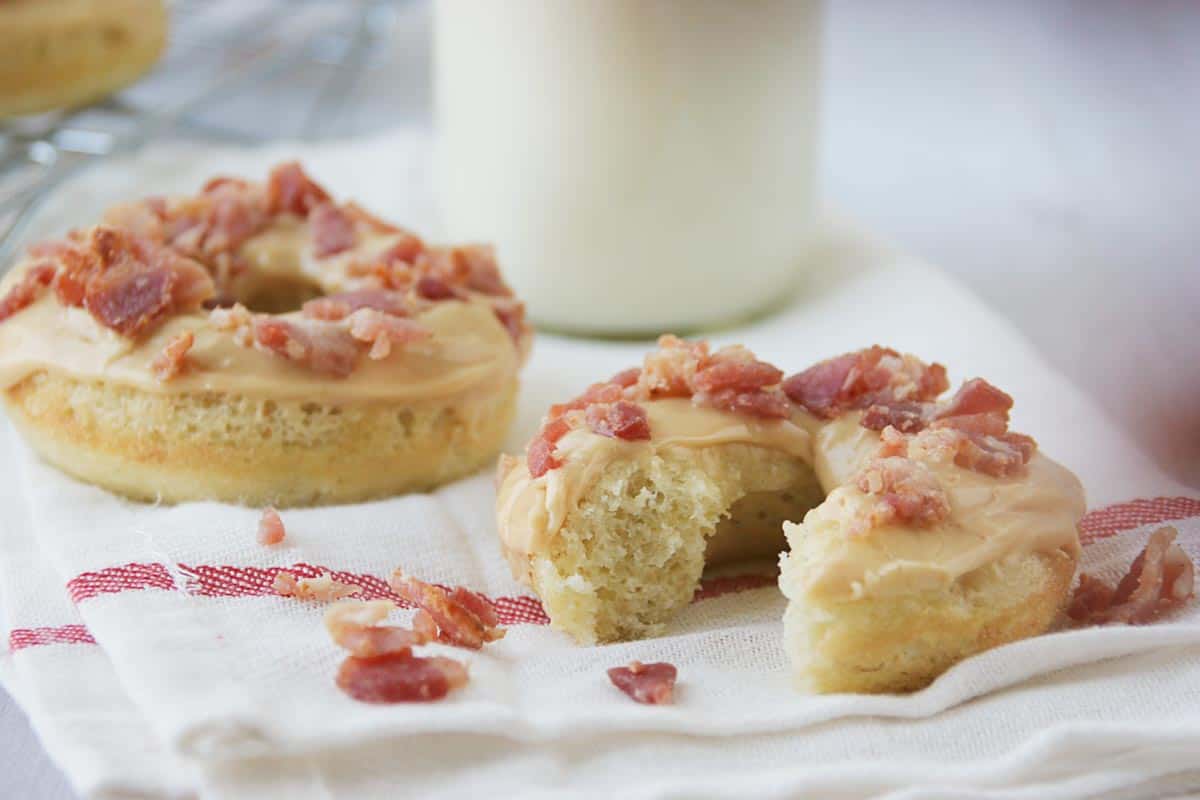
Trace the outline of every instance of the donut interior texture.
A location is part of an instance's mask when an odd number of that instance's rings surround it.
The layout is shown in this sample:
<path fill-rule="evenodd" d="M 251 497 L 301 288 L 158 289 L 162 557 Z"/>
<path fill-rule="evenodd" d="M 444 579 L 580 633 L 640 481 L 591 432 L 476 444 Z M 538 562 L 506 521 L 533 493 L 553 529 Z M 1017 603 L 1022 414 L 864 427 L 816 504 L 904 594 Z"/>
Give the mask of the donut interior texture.
<path fill-rule="evenodd" d="M 502 280 L 489 247 L 435 247 L 349 203 L 336 203 L 295 164 L 284 164 L 264 184 L 227 178 L 211 180 L 197 196 L 142 201 L 112 208 L 102 223 L 55 241 L 38 243 L 0 285 L 0 385 L 8 415 L 29 444 L 47 461 L 75 477 L 135 499 L 172 502 L 203 500 L 285 506 L 351 502 L 432 488 L 491 464 L 513 418 L 518 371 L 530 344 L 522 307 Z"/>
<path fill-rule="evenodd" d="M 1065 602 L 1076 566 L 1083 491 L 1073 474 L 1036 451 L 1034 440 L 1006 430 L 1011 398 L 983 380 L 969 381 L 949 400 L 937 401 L 948 385 L 943 368 L 877 346 L 822 363 L 790 378 L 737 346 L 710 354 L 706 345 L 665 337 L 641 367 L 592 386 L 579 398 L 552 408 L 523 458 L 501 457 L 497 513 L 502 548 L 515 574 L 539 595 L 554 625 L 584 644 L 612 642 L 659 635 L 695 594 L 704 568 L 782 553 L 779 586 L 788 599 L 783 636 L 797 686 L 816 692 L 897 692 L 921 688 L 954 663 L 980 650 L 1046 631 Z"/>

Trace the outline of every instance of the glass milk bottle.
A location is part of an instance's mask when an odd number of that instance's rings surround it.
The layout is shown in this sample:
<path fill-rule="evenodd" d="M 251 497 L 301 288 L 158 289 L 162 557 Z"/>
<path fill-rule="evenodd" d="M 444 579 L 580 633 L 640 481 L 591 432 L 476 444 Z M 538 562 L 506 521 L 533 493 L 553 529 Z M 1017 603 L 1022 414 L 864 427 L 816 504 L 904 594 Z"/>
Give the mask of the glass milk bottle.
<path fill-rule="evenodd" d="M 615 335 L 684 331 L 746 317 L 776 302 L 794 283 L 812 211 L 820 31 L 820 3 L 790 0 L 437 0 L 435 23 L 435 93 L 439 205 L 451 239 L 494 242 L 505 273 L 539 324 L 567 332 Z"/>

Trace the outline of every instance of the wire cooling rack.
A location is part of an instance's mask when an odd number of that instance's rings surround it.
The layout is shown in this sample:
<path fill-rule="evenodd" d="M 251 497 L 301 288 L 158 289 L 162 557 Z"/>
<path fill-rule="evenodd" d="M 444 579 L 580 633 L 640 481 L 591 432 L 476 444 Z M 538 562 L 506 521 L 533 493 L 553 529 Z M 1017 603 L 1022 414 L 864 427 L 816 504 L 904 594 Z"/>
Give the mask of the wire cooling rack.
<path fill-rule="evenodd" d="M 175 0 L 170 3 L 170 33 L 167 51 L 155 69 L 135 85 L 93 106 L 0 122 L 0 274 L 11 266 L 25 229 L 45 200 L 70 176 L 106 157 L 134 152 L 158 138 L 248 145 L 279 138 L 316 139 L 353 135 L 396 123 L 426 107 L 427 22 L 424 7 L 400 0 Z"/>

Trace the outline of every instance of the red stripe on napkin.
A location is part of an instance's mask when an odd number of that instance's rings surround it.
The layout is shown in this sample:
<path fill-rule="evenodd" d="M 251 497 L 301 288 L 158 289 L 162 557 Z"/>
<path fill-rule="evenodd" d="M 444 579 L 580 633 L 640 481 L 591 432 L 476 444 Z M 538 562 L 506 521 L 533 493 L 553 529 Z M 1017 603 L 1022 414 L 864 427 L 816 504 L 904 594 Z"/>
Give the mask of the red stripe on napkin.
<path fill-rule="evenodd" d="M 360 599 L 389 599 L 403 607 L 411 607 L 409 603 L 392 592 L 385 579 L 369 574 L 343 571 L 302 563 L 284 567 L 250 567 L 223 565 L 175 565 L 176 573 L 183 581 L 182 587 L 165 565 L 133 563 L 84 573 L 67 582 L 66 587 L 73 601 L 77 603 L 100 595 L 149 589 L 180 590 L 199 596 L 228 597 L 274 595 L 273 582 L 278 572 L 287 571 L 300 578 L 329 574 L 337 581 L 361 587 Z M 1160 497 L 1139 499 L 1094 510 L 1085 515 L 1079 525 L 1081 543 L 1086 544 L 1146 525 L 1200 516 L 1200 499 L 1185 497 Z M 13 651 L 40 645 L 60 643 L 96 644 L 85 626 L 76 624 L 54 627 L 13 629 L 9 635 L 9 648 Z M 503 596 L 490 598 L 503 625 L 548 624 L 549 620 L 538 598 L 527 596 Z M 772 574 L 750 574 L 705 579 L 694 595 L 693 602 L 773 585 L 778 577 Z"/>
<path fill-rule="evenodd" d="M 1200 515 L 1200 499 L 1185 497 L 1159 497 L 1138 499 L 1091 511 L 1084 516 L 1079 525 L 1081 543 L 1085 544 L 1145 525 L 1172 521 Z"/>
<path fill-rule="evenodd" d="M 9 649 L 14 652 L 29 647 L 54 644 L 96 644 L 95 640 L 85 626 L 81 624 L 69 624 L 64 626 L 52 627 L 22 628 L 12 630 L 9 635 Z"/>

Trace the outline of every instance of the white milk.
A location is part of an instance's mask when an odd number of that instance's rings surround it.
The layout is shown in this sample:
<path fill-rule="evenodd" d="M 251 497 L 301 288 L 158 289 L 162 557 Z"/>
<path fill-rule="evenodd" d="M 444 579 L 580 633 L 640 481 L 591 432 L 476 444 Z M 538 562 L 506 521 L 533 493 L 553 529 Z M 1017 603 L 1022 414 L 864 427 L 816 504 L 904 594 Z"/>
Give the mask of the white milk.
<path fill-rule="evenodd" d="M 811 212 L 819 61 L 819 3 L 806 0 L 436 0 L 435 49 L 437 164 L 441 210 L 451 239 L 495 242 L 504 271 L 538 323 L 573 332 L 616 334 L 679 331 L 738 318 L 768 306 L 792 285 Z"/>

